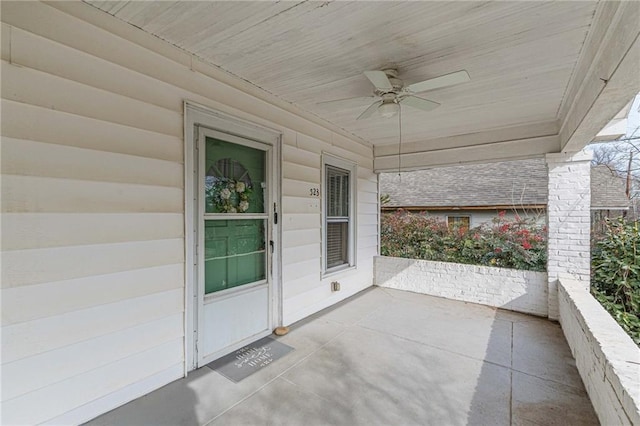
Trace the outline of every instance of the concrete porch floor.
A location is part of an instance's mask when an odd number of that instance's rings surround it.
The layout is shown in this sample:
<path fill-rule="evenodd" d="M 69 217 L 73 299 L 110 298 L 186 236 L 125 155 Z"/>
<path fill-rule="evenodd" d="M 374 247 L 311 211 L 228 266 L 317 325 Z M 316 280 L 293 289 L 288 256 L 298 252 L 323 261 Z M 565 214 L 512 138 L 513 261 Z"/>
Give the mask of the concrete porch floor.
<path fill-rule="evenodd" d="M 237 384 L 206 367 L 192 372 L 188 376 L 91 421 L 90 425 L 426 425 L 589 425 L 598 423 L 559 325 L 543 319 L 477 305 L 411 293 L 374 287 L 291 327 L 290 334 L 278 339 L 296 350 Z"/>

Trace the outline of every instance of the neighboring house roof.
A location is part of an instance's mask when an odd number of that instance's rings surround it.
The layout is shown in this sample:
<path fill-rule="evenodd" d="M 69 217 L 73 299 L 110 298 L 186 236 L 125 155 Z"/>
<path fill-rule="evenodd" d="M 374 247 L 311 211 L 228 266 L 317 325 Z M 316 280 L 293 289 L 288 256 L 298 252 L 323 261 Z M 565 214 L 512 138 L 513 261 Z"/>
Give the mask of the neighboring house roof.
<path fill-rule="evenodd" d="M 618 210 L 624 210 L 628 209 L 630 204 L 625 192 L 625 180 L 611 171 L 606 165 L 599 165 L 591 169 L 591 209 Z"/>
<path fill-rule="evenodd" d="M 390 200 L 383 208 L 415 208 L 436 210 L 453 209 L 538 208 L 547 206 L 548 178 L 546 163 L 542 158 L 504 162 L 447 167 L 410 172 L 403 172 L 400 176 L 396 173 L 380 173 L 380 193 L 389 196 Z M 592 208 L 603 209 L 627 209 L 629 204 L 624 192 L 624 183 L 621 178 L 611 175 L 606 166 L 592 168 Z M 603 168 L 609 174 L 603 173 Z"/>
<path fill-rule="evenodd" d="M 545 206 L 547 202 L 547 172 L 544 159 L 514 161 L 446 167 L 410 172 L 403 172 L 399 177 L 397 173 L 381 173 L 380 178 L 380 194 L 389 194 L 390 202 L 383 207 L 411 207 L 409 206 L 436 208 L 490 207 L 495 206 Z"/>

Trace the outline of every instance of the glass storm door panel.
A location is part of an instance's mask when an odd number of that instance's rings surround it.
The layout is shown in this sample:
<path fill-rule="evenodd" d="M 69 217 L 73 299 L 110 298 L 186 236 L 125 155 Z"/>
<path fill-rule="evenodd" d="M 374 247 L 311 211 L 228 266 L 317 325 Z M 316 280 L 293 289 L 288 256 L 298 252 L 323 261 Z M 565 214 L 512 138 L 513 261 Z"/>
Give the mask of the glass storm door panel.
<path fill-rule="evenodd" d="M 205 294 L 211 293 L 252 283 L 266 281 L 266 244 L 265 231 L 267 218 L 265 214 L 266 164 L 266 151 L 211 138 L 206 138 L 205 175 L 205 186 L 204 190 L 205 204 L 204 224 L 205 234 L 204 244 L 205 256 Z M 255 215 L 264 217 L 255 219 Z"/>
<path fill-rule="evenodd" d="M 230 214 L 243 213 L 265 213 L 266 163 L 266 152 L 262 150 L 251 147 L 206 137 L 205 170 L 205 214 L 226 213 Z"/>
<path fill-rule="evenodd" d="M 272 164 L 271 146 L 202 128 L 198 146 L 199 180 L 198 190 L 199 220 L 198 251 L 197 262 L 199 287 L 198 306 L 198 334 L 197 341 L 198 365 L 201 366 L 241 346 L 270 332 L 271 293 L 270 284 L 270 273 L 272 229 L 270 210 L 272 196 L 269 192 L 270 176 Z"/>

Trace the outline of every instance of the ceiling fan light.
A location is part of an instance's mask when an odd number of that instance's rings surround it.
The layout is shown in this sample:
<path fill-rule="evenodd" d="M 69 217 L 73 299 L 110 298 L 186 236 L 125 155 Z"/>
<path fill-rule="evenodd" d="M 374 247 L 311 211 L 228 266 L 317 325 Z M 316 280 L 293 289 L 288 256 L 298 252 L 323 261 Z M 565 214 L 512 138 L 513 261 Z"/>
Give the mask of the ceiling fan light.
<path fill-rule="evenodd" d="M 393 102 L 385 102 L 380 106 L 378 110 L 380 115 L 384 118 L 389 118 L 393 117 L 397 115 L 399 111 L 399 106 L 397 103 Z"/>

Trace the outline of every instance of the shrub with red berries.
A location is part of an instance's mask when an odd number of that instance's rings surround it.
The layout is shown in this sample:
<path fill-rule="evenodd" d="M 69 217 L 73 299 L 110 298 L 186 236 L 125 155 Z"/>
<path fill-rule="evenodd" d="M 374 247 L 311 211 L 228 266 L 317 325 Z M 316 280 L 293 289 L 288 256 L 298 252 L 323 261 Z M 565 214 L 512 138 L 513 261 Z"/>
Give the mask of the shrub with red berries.
<path fill-rule="evenodd" d="M 491 224 L 486 224 L 470 229 L 463 226 L 448 226 L 443 220 L 420 213 L 412 213 L 401 210 L 394 213 L 383 213 L 381 223 L 381 255 L 389 256 L 490 266 L 517 269 L 540 271 L 546 270 L 546 227 L 540 225 L 534 219 L 517 216 L 513 219 L 509 219 L 504 212 L 500 212 L 493 220 Z"/>

